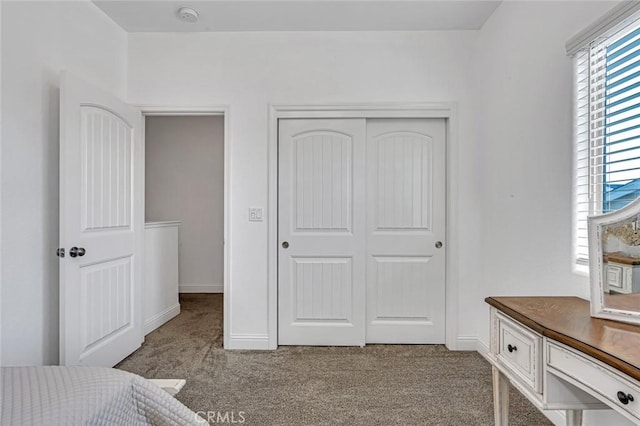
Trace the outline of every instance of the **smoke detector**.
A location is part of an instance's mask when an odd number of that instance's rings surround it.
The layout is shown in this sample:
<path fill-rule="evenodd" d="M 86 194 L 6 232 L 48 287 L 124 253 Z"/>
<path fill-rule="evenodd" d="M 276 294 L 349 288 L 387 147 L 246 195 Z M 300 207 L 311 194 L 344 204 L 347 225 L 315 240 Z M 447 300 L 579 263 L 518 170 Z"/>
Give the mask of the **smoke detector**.
<path fill-rule="evenodd" d="M 178 17 L 181 21 L 189 23 L 193 23 L 197 22 L 199 18 L 199 14 L 195 9 L 187 7 L 182 7 L 178 9 L 177 14 Z"/>

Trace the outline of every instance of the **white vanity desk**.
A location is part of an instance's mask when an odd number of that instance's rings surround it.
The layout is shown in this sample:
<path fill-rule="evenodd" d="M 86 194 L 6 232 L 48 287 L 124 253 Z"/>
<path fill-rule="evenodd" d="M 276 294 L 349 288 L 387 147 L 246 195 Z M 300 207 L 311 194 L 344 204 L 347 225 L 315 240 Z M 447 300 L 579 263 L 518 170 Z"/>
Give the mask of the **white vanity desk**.
<path fill-rule="evenodd" d="M 541 409 L 567 410 L 567 425 L 580 425 L 582 421 L 582 410 L 612 408 L 635 423 L 640 425 L 640 326 L 590 317 L 589 301 L 574 297 L 491 297 L 484 300 L 491 306 L 491 338 L 489 358 L 493 368 L 494 409 L 496 425 L 508 425 L 508 383 L 510 382 L 535 405 Z"/>

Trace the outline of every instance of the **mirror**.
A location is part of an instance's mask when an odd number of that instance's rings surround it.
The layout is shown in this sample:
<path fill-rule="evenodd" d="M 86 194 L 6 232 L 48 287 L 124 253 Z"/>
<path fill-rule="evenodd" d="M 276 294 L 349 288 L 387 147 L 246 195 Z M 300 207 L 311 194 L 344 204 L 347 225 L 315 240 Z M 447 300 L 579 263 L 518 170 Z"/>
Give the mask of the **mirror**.
<path fill-rule="evenodd" d="M 640 198 L 625 207 L 612 213 L 589 217 L 589 248 L 591 292 L 591 310 L 592 316 L 626 322 L 640 324 Z"/>

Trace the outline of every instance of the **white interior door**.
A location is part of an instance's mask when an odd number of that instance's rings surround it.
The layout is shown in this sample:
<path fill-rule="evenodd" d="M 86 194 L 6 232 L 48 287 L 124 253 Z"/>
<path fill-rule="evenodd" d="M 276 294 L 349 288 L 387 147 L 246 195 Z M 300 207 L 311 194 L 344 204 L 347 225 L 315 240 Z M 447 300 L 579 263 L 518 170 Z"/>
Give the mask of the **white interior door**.
<path fill-rule="evenodd" d="M 365 133 L 366 123 L 364 119 L 286 119 L 279 121 L 279 246 L 278 267 L 279 329 L 278 340 L 280 345 L 364 345 L 365 263 Z"/>
<path fill-rule="evenodd" d="M 443 245 L 445 234 L 445 121 L 441 119 L 372 119 L 367 121 L 367 310 L 366 343 L 445 343 L 445 250 Z"/>
<path fill-rule="evenodd" d="M 65 257 L 60 257 L 60 361 L 62 365 L 80 365 L 113 366 L 140 346 L 143 339 L 141 299 L 142 267 L 141 255 L 142 251 L 144 220 L 142 115 L 139 110 L 121 102 L 112 96 L 64 72 L 62 79 L 60 109 L 60 246 L 65 249 Z"/>

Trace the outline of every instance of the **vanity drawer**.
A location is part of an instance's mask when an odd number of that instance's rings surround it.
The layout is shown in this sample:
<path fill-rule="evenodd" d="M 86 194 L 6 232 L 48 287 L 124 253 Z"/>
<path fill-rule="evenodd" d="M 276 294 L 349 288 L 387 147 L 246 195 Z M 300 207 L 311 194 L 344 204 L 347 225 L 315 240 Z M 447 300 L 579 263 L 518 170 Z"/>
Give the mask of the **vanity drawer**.
<path fill-rule="evenodd" d="M 541 393 L 542 385 L 540 377 L 542 363 L 541 350 L 542 338 L 538 334 L 534 333 L 529 329 L 499 313 L 496 314 L 498 335 L 496 359 L 501 364 L 513 372 L 525 384 L 530 387 L 537 393 Z"/>
<path fill-rule="evenodd" d="M 621 290 L 623 287 L 624 267 L 620 265 L 609 263 L 606 267 L 606 279 L 608 288 L 616 290 Z"/>
<path fill-rule="evenodd" d="M 593 390 L 594 395 L 598 394 L 607 400 L 613 403 L 608 405 L 617 407 L 640 420 L 640 386 L 616 371 L 594 360 L 578 354 L 569 349 L 565 348 L 549 341 L 548 346 L 547 365 Z M 627 400 L 626 404 L 620 400 Z"/>
<path fill-rule="evenodd" d="M 607 288 L 616 292 L 626 294 L 636 292 L 634 289 L 634 274 L 639 274 L 638 266 L 634 266 L 623 264 L 609 262 L 606 266 L 606 280 Z"/>

